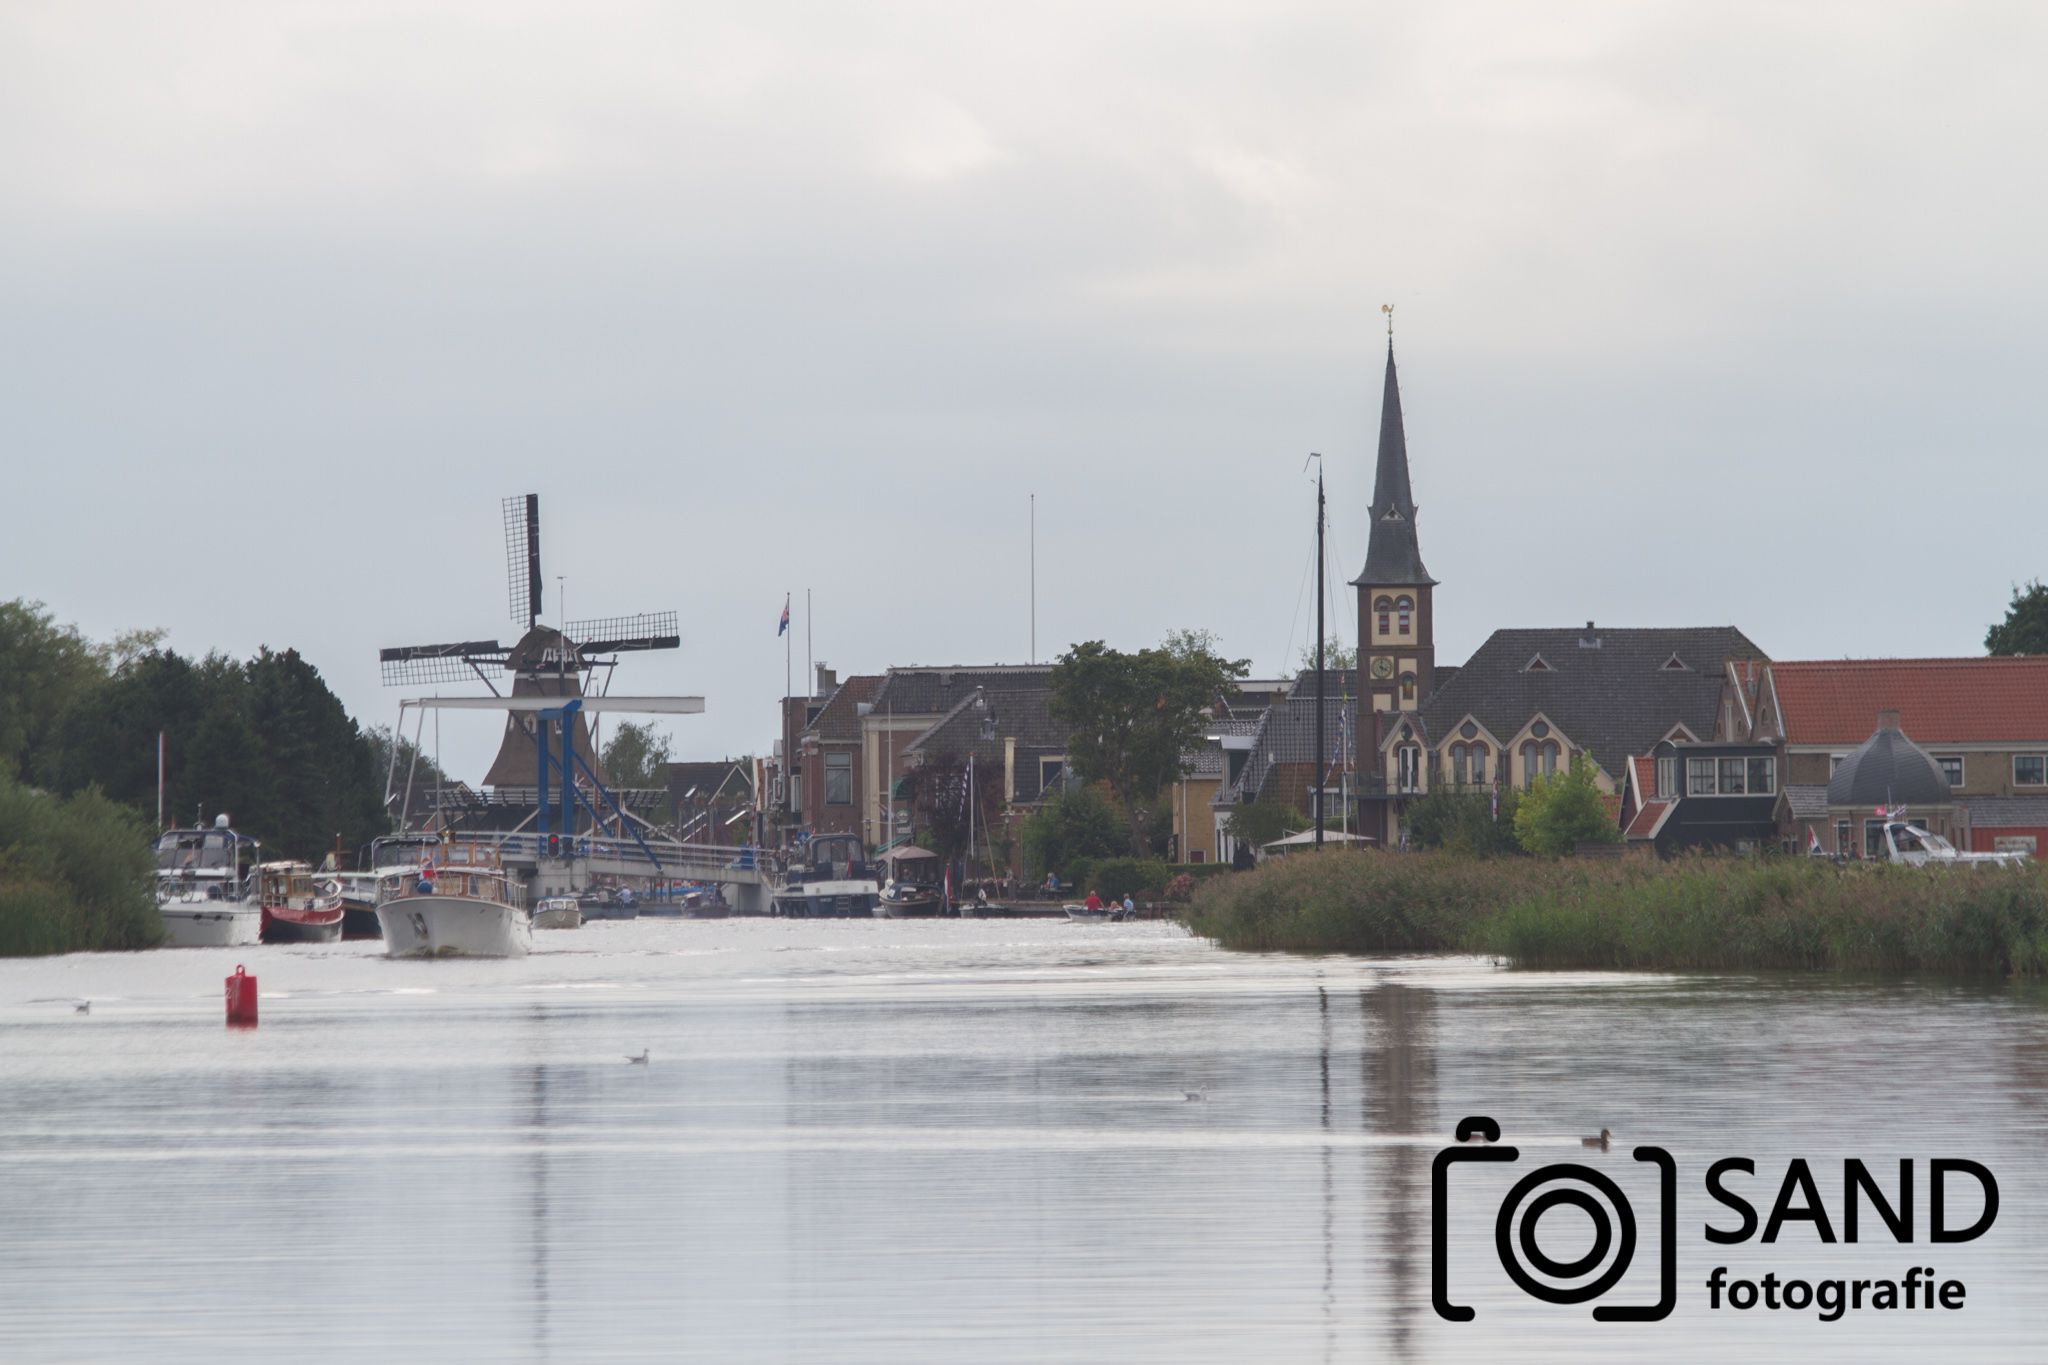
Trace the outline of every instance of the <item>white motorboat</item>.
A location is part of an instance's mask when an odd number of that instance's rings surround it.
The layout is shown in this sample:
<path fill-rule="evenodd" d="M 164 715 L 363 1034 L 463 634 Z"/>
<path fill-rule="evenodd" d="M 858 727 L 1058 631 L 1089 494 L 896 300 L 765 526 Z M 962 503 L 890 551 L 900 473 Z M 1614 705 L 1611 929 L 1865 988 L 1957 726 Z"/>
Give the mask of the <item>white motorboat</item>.
<path fill-rule="evenodd" d="M 793 917 L 870 917 L 878 901 L 878 885 L 867 863 L 862 840 L 855 834 L 818 835 L 791 853 L 783 876 L 774 886 L 771 897 L 771 914 Z"/>
<path fill-rule="evenodd" d="M 171 947 L 228 947 L 258 943 L 263 919 L 259 903 L 242 869 L 241 858 L 244 843 L 254 845 L 230 828 L 227 814 L 222 814 L 210 829 L 179 829 L 164 832 L 157 841 L 157 905 Z"/>
<path fill-rule="evenodd" d="M 1968 852 L 1957 850 L 1948 839 L 1900 819 L 1891 819 L 1882 828 L 1888 862 L 1913 866 L 1966 867 L 2019 867 L 2028 860 L 2024 851 L 1993 852 Z"/>
<path fill-rule="evenodd" d="M 531 948 L 533 922 L 530 912 L 516 901 L 520 890 L 509 883 L 493 848 L 482 844 L 450 844 L 439 848 L 439 860 L 423 862 L 412 885 L 380 903 L 376 913 L 389 957 L 524 957 Z"/>
<path fill-rule="evenodd" d="M 573 895 L 543 899 L 536 906 L 533 917 L 533 928 L 538 929 L 578 929 L 583 921 L 579 902 Z"/>

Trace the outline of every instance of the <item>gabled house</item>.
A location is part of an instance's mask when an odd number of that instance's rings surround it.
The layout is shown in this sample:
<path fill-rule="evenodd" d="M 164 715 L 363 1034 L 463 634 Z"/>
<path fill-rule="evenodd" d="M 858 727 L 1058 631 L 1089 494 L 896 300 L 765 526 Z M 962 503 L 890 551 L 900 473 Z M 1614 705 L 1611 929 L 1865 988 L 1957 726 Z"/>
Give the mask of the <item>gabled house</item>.
<path fill-rule="evenodd" d="M 1761 667 L 1754 678 L 1732 679 L 1723 735 L 1779 744 L 1785 792 L 1781 815 L 1787 837 L 1803 848 L 1812 829 L 1826 849 L 1855 854 L 1863 840 L 1853 814 L 1845 831 L 1828 811 L 1827 786 L 1849 755 L 1881 728 L 1880 713 L 1896 712 L 1896 729 L 1929 754 L 1946 781 L 1954 804 L 1949 836 L 1968 851 L 2048 850 L 2048 657 L 1984 657 L 1980 658 L 1776 661 Z"/>
<path fill-rule="evenodd" d="M 1629 762 L 1620 803 L 1620 820 L 1626 843 L 1668 856 L 1685 850 L 1714 849 L 1751 853 L 1779 846 L 1777 748 L 1770 743 L 1663 741 Z"/>
<path fill-rule="evenodd" d="M 825 702 L 814 711 L 799 740 L 798 760 L 801 777 L 798 791 L 805 795 L 804 824 L 815 834 L 866 834 L 859 802 L 864 760 L 861 727 L 864 711 L 885 682 L 885 675 L 854 675 L 839 683 L 830 671 L 820 668 L 818 683 Z"/>
<path fill-rule="evenodd" d="M 1234 778 L 1220 784 L 1212 801 L 1215 859 L 1229 861 L 1237 851 L 1225 828 L 1235 807 L 1253 802 L 1279 800 L 1307 816 L 1314 813 L 1314 789 L 1319 770 L 1324 784 L 1324 811 L 1329 828 L 1344 824 L 1344 798 L 1355 777 L 1348 772 L 1342 756 L 1352 750 L 1347 741 L 1358 721 L 1357 699 L 1345 695 L 1337 680 L 1326 674 L 1326 696 L 1322 707 L 1324 755 L 1319 765 L 1316 746 L 1317 712 L 1313 672 L 1299 676 L 1292 692 L 1269 707 L 1255 721 Z M 1226 764 L 1232 751 L 1225 749 Z"/>
<path fill-rule="evenodd" d="M 1494 632 L 1462 667 L 1452 671 L 1415 712 L 1382 717 L 1381 737 L 1362 794 L 1368 810 L 1362 830 L 1397 832 L 1406 802 L 1439 787 L 1482 789 L 1495 785 L 1525 790 L 1535 778 L 1566 771 L 1576 753 L 1591 758 L 1603 793 L 1622 796 L 1631 759 L 1663 743 L 1697 742 L 1715 736 L 1727 661 L 1762 659 L 1762 652 L 1734 627 L 1656 628 L 1600 628 L 1589 622 L 1584 629 L 1508 629 Z"/>
<path fill-rule="evenodd" d="M 897 798 L 901 779 L 913 765 L 908 748 L 959 709 L 979 689 L 989 693 L 1044 694 L 1049 686 L 1050 664 L 890 668 L 872 698 L 858 707 L 861 745 L 859 795 L 861 827 L 871 848 L 886 845 L 894 837 L 903 807 Z M 1032 790 L 1041 785 L 1032 773 Z"/>

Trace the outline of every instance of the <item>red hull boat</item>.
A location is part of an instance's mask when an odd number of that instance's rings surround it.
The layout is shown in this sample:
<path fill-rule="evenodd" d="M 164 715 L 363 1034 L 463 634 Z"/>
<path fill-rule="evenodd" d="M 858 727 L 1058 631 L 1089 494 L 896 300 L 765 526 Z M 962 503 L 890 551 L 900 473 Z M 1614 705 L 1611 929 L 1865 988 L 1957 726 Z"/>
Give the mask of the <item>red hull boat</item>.
<path fill-rule="evenodd" d="M 337 882 L 316 883 L 311 868 L 305 863 L 266 863 L 260 867 L 259 900 L 261 911 L 260 939 L 265 944 L 339 941 L 342 935 L 344 910 Z"/>

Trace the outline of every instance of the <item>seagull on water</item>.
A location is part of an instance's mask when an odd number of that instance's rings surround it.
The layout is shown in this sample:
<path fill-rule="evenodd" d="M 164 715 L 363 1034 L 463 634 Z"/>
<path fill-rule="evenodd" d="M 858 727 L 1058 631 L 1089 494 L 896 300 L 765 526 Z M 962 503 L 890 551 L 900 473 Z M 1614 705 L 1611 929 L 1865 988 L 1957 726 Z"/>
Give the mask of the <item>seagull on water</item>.
<path fill-rule="evenodd" d="M 648 1049 L 643 1047 L 643 1051 L 638 1055 L 629 1055 L 624 1058 L 629 1064 L 647 1064 L 650 1060 L 650 1054 Z"/>
<path fill-rule="evenodd" d="M 75 1012 L 82 1014 L 89 1014 L 92 1003 L 88 1000 L 84 1000 L 75 1005 Z"/>
<path fill-rule="evenodd" d="M 1187 1102 L 1197 1102 L 1206 1101 L 1207 1096 L 1205 1090 L 1188 1090 L 1183 1093 Z"/>

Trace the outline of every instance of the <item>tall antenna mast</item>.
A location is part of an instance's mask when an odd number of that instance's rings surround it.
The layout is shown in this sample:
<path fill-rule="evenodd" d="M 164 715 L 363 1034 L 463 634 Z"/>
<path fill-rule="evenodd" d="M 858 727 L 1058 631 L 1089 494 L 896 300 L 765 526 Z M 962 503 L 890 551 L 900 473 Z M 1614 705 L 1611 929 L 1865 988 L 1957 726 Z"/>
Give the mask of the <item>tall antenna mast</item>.
<path fill-rule="evenodd" d="M 1035 586 L 1035 492 L 1030 495 L 1030 663 L 1037 663 L 1036 639 Z"/>
<path fill-rule="evenodd" d="M 1316 523 L 1317 569 L 1317 601 L 1316 618 L 1317 640 L 1315 656 L 1316 680 L 1316 783 L 1313 796 L 1315 823 L 1315 847 L 1320 853 L 1324 840 L 1323 806 L 1327 767 L 1327 754 L 1325 748 L 1325 704 L 1324 651 L 1325 647 L 1324 540 L 1324 494 L 1323 471 L 1319 453 L 1310 453 L 1318 462 Z"/>

